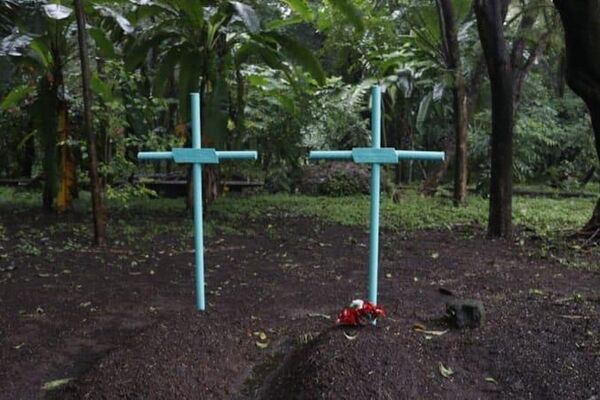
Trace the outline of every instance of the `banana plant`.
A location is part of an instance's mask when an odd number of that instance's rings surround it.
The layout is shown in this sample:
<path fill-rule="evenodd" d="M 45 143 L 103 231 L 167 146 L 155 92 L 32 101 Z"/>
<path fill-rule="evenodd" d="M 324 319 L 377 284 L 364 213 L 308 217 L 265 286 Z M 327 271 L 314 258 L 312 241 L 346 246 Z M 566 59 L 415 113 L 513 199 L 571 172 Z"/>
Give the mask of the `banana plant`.
<path fill-rule="evenodd" d="M 179 102 L 180 120 L 187 120 L 187 98 L 189 92 L 198 91 L 202 94 L 204 108 L 203 117 L 203 126 L 206 138 L 216 144 L 224 144 L 229 104 L 229 82 L 241 65 L 256 56 L 273 68 L 283 70 L 291 79 L 293 71 L 289 61 L 301 66 L 319 83 L 325 82 L 325 75 L 316 57 L 298 41 L 273 29 L 263 28 L 256 12 L 251 6 L 237 1 L 224 2 L 185 0 L 156 0 L 139 6 L 131 19 L 137 19 L 137 38 L 126 46 L 126 65 L 133 70 L 154 63 L 153 95 L 162 96 L 169 81 L 175 81 Z"/>
<path fill-rule="evenodd" d="M 316 56 L 297 40 L 261 22 L 255 10 L 250 5 L 235 1 L 183 0 L 157 0 L 150 2 L 134 1 L 138 5 L 129 18 L 136 21 L 136 39 L 125 45 L 126 64 L 131 70 L 143 68 L 153 74 L 152 95 L 162 96 L 167 88 L 179 98 L 179 121 L 186 121 L 188 114 L 188 93 L 196 91 L 201 93 L 203 107 L 202 111 L 203 139 L 206 145 L 222 146 L 227 143 L 228 129 L 233 125 L 231 116 L 232 104 L 230 92 L 230 82 L 236 82 L 239 90 L 242 86 L 240 69 L 243 64 L 259 59 L 271 68 L 283 71 L 291 82 L 298 66 L 308 73 L 317 84 L 325 83 L 325 74 Z M 217 194 L 216 176 L 206 177 L 208 201 Z M 237 99 L 239 104 L 243 99 L 242 92 Z M 234 107 L 239 111 L 244 107 Z"/>
<path fill-rule="evenodd" d="M 0 57 L 10 58 L 17 66 L 22 75 L 26 77 L 26 83 L 16 87 L 5 96 L 0 106 L 5 109 L 18 106 L 26 99 L 30 100 L 33 123 L 44 152 L 43 161 L 44 180 L 43 205 L 46 210 L 62 211 L 68 209 L 76 192 L 76 163 L 74 152 L 76 135 L 72 131 L 69 119 L 70 96 L 65 79 L 65 68 L 75 57 L 76 43 L 73 38 L 74 26 L 74 14 L 72 9 L 66 5 L 40 0 L 30 0 L 24 2 L 10 1 L 0 6 L 0 28 L 10 29 L 10 33 L 0 41 Z M 105 5 L 89 3 L 89 7 L 96 15 L 117 21 L 124 25 L 124 18 Z M 11 17 L 12 26 L 6 26 L 7 17 Z M 97 44 L 102 41 L 95 38 Z"/>
<path fill-rule="evenodd" d="M 31 111 L 34 124 L 44 151 L 43 163 L 44 179 L 43 204 L 44 209 L 62 211 L 70 206 L 76 186 L 75 163 L 72 146 L 72 139 L 68 117 L 69 111 L 68 95 L 65 89 L 64 68 L 70 58 L 71 44 L 68 39 L 68 31 L 72 20 L 71 9 L 65 6 L 38 1 L 29 3 L 14 11 L 17 21 L 10 35 L 4 38 L 0 44 L 1 55 L 11 57 L 19 66 L 23 74 L 30 76 L 27 84 L 15 88 L 3 99 L 2 108 L 9 108 L 17 105 L 26 97 L 33 96 Z"/>

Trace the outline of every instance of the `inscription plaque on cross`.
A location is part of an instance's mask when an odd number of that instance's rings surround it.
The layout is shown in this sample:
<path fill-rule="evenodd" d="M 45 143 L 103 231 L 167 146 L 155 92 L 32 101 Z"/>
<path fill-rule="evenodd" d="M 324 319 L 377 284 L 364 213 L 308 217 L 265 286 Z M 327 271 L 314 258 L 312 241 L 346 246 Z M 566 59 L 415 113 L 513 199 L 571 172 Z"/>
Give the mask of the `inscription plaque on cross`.
<path fill-rule="evenodd" d="M 377 305 L 378 282 L 379 236 L 380 181 L 380 172 L 381 164 L 395 164 L 403 160 L 413 160 L 444 161 L 444 152 L 420 151 L 411 151 L 397 150 L 393 148 L 381 148 L 381 89 L 377 85 L 372 87 L 371 96 L 371 126 L 372 146 L 367 148 L 355 148 L 351 150 L 335 151 L 310 151 L 309 160 L 327 160 L 350 161 L 359 164 L 371 164 L 371 171 L 370 192 L 371 196 L 370 211 L 370 226 L 368 272 L 368 301 Z"/>
<path fill-rule="evenodd" d="M 191 93 L 191 103 L 192 148 L 174 148 L 170 151 L 152 152 L 138 152 L 138 160 L 171 160 L 179 164 L 192 164 L 192 176 L 193 198 L 195 263 L 196 295 L 197 310 L 205 311 L 204 251 L 203 234 L 202 188 L 202 164 L 218 164 L 223 160 L 257 160 L 257 151 L 218 151 L 213 148 L 201 148 L 201 123 L 200 98 L 199 93 Z"/>

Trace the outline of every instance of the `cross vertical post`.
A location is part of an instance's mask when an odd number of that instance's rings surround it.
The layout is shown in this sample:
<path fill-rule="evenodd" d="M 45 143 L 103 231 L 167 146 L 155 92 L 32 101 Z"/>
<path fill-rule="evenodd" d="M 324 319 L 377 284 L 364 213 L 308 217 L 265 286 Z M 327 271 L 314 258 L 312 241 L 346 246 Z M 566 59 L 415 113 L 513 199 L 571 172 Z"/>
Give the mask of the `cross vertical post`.
<path fill-rule="evenodd" d="M 371 164 L 371 172 L 370 193 L 371 197 L 370 206 L 369 256 L 368 263 L 368 278 L 367 299 L 373 304 L 377 304 L 378 290 L 379 229 L 380 189 L 380 176 L 381 164 L 395 164 L 402 160 L 418 160 L 443 161 L 445 156 L 443 152 L 397 150 L 393 148 L 381 148 L 381 87 L 374 85 L 371 92 L 371 147 L 365 148 L 354 148 L 350 151 L 346 150 L 338 151 L 310 151 L 309 160 L 351 161 L 360 164 Z"/>
<path fill-rule="evenodd" d="M 194 219 L 195 275 L 196 306 L 198 310 L 204 311 L 206 307 L 205 298 L 205 285 L 203 227 L 202 182 L 202 164 L 219 164 L 221 160 L 257 160 L 257 151 L 217 151 L 213 148 L 201 148 L 201 109 L 199 93 L 191 93 L 191 114 L 192 148 L 174 148 L 170 151 L 152 152 L 138 152 L 138 160 L 170 160 L 180 164 L 192 164 L 193 208 Z"/>
<path fill-rule="evenodd" d="M 203 217 L 202 190 L 202 165 L 199 163 L 193 163 L 192 169 L 193 203 L 194 225 L 195 256 L 196 290 L 196 302 L 198 310 L 205 310 L 205 293 L 204 270 Z M 191 93 L 191 100 L 192 143 L 192 148 L 197 149 L 201 149 L 201 109 L 199 93 Z"/>
<path fill-rule="evenodd" d="M 377 304 L 378 282 L 378 272 L 379 242 L 379 216 L 380 194 L 380 173 L 381 165 L 377 163 L 372 164 L 371 183 L 370 222 L 368 280 L 368 300 L 373 304 Z M 372 88 L 371 103 L 372 101 L 372 116 L 371 120 L 372 132 L 372 148 L 379 149 L 381 145 L 381 117 L 380 113 L 381 107 L 381 94 L 379 85 Z"/>

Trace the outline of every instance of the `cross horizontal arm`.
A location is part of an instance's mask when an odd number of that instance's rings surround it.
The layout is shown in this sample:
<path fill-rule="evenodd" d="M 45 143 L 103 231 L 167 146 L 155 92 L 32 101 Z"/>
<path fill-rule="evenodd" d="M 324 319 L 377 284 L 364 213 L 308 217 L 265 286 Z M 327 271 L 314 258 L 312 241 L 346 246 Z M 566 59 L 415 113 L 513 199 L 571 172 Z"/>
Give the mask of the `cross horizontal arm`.
<path fill-rule="evenodd" d="M 216 151 L 219 160 L 257 160 L 258 156 L 256 151 Z"/>
<path fill-rule="evenodd" d="M 170 151 L 165 151 L 163 152 L 138 152 L 137 157 L 140 160 L 173 160 L 173 153 Z"/>
<path fill-rule="evenodd" d="M 393 164 L 403 160 L 443 161 L 445 156 L 445 152 L 419 151 L 396 150 L 392 148 L 353 148 L 355 149 L 340 151 L 311 151 L 309 155 L 309 160 L 326 160 L 353 161 L 357 163 L 380 164 Z"/>
<path fill-rule="evenodd" d="M 445 152 L 423 151 L 414 151 L 396 150 L 396 154 L 399 160 L 417 160 L 440 161 L 444 161 L 445 157 Z"/>
<path fill-rule="evenodd" d="M 181 163 L 193 163 L 195 162 L 215 164 L 222 160 L 256 160 L 258 156 L 256 151 L 214 151 L 214 149 L 198 149 L 186 148 L 184 149 L 173 149 L 173 151 L 157 152 L 139 152 L 137 156 L 139 160 L 169 160 Z"/>
<path fill-rule="evenodd" d="M 352 151 L 348 150 L 349 151 L 310 151 L 309 156 L 309 160 L 345 160 L 352 161 Z"/>

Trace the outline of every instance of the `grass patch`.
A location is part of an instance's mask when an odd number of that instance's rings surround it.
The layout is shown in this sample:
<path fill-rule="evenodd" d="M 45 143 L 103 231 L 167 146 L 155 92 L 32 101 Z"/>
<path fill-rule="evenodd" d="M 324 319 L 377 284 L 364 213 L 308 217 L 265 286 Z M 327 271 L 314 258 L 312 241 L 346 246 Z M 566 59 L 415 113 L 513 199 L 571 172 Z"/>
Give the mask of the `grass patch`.
<path fill-rule="evenodd" d="M 369 196 L 336 197 L 315 197 L 300 195 L 277 194 L 247 197 L 223 196 L 210 206 L 211 212 L 219 214 L 219 219 L 238 219 L 242 216 L 254 218 L 274 212 L 284 212 L 290 215 L 313 217 L 330 222 L 346 225 L 367 226 L 369 221 Z M 413 191 L 407 191 L 402 194 L 400 202 L 395 204 L 388 196 L 382 196 L 380 223 L 383 228 L 395 231 L 407 231 L 446 228 L 459 224 L 468 224 L 483 225 L 487 224 L 488 200 L 474 196 L 470 197 L 467 204 L 462 207 L 454 207 L 450 199 L 434 198 L 422 196 Z M 514 197 L 513 212 L 515 224 L 524 226 L 542 236 L 567 233 L 579 229 L 590 217 L 595 203 L 594 199 L 583 199 L 575 198 L 565 199 L 538 197 Z"/>
<path fill-rule="evenodd" d="M 288 194 L 241 196 L 229 194 L 221 197 L 209 207 L 210 216 L 205 220 L 205 233 L 210 236 L 216 232 L 229 233 L 245 233 L 242 219 L 259 218 L 274 213 L 317 218 L 329 222 L 357 226 L 367 226 L 369 221 L 369 196 L 333 197 L 318 197 Z M 382 228 L 398 231 L 411 231 L 423 229 L 441 229 L 464 224 L 484 226 L 487 222 L 488 200 L 477 196 L 470 196 L 466 205 L 462 207 L 454 207 L 450 199 L 438 197 L 425 197 L 412 190 L 404 190 L 398 203 L 394 203 L 389 196 L 382 194 L 380 221 Z M 513 203 L 514 223 L 532 230 L 541 236 L 561 236 L 582 227 L 591 215 L 596 200 L 587 198 L 525 197 L 515 196 Z M 153 218 L 189 215 L 190 224 L 173 229 L 173 234 L 191 230 L 191 214 L 186 210 L 184 200 L 180 198 L 173 199 L 161 198 L 134 197 L 127 200 L 108 200 L 107 205 L 109 215 L 114 218 L 112 229 L 129 229 L 131 238 L 137 238 L 147 226 L 152 226 L 157 230 L 169 229 L 154 222 Z M 25 191 L 12 188 L 0 188 L 0 213 L 12 210 L 28 210 L 41 213 L 41 193 L 34 191 Z M 82 192 L 74 204 L 74 212 L 88 213 L 90 208 L 89 192 Z M 130 223 L 137 226 L 127 228 Z M 147 223 L 137 223 L 140 219 Z"/>

